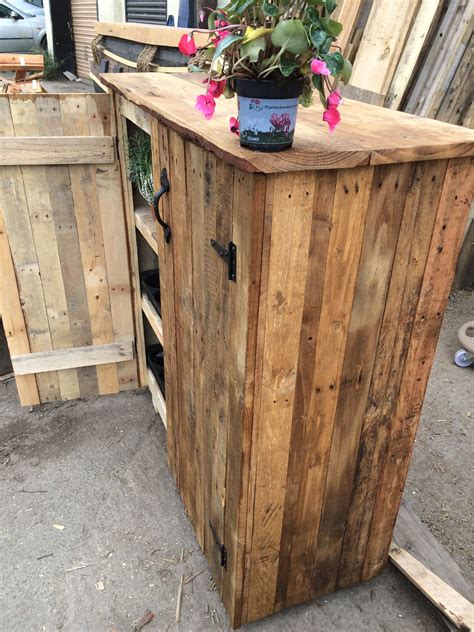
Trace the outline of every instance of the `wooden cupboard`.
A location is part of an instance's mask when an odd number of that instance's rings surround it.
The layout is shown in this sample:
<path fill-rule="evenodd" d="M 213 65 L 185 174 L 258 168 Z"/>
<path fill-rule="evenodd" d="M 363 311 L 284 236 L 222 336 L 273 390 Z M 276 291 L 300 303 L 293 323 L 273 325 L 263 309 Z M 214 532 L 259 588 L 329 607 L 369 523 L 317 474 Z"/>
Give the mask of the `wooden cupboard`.
<path fill-rule="evenodd" d="M 294 149 L 278 154 L 257 154 L 241 148 L 227 126 L 236 104 L 221 101 L 211 123 L 202 119 L 192 106 L 202 87 L 179 77 L 130 73 L 101 76 L 114 93 L 119 159 L 122 176 L 126 239 L 115 242 L 129 262 L 130 313 L 135 337 L 138 383 L 148 383 L 167 426 L 169 463 L 181 496 L 234 627 L 379 574 L 385 565 L 408 467 L 424 395 L 472 193 L 473 132 L 348 100 L 343 109 L 344 123 L 333 137 L 324 129 L 318 108 L 300 112 Z M 131 122 L 151 135 L 156 188 L 165 169 L 170 187 L 159 203 L 160 215 L 171 231 L 169 242 L 146 206 L 137 204 L 127 178 L 126 141 Z M 160 264 L 161 318 L 141 294 L 139 273 L 157 258 Z M 146 341 L 161 340 L 165 354 L 166 402 L 144 362 Z"/>

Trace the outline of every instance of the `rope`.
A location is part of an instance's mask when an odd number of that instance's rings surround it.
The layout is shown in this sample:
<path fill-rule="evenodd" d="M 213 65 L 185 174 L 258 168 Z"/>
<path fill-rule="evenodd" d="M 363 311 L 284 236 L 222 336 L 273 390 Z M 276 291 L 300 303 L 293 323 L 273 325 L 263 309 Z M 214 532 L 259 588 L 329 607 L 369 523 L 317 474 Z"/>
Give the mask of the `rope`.
<path fill-rule="evenodd" d="M 99 46 L 103 40 L 103 36 L 102 35 L 98 35 L 92 40 L 91 45 L 91 47 L 94 60 L 95 60 L 96 64 L 100 64 Z"/>
<path fill-rule="evenodd" d="M 150 70 L 150 66 L 157 51 L 158 46 L 152 45 L 146 45 L 140 54 L 137 59 L 137 72 L 147 72 Z"/>

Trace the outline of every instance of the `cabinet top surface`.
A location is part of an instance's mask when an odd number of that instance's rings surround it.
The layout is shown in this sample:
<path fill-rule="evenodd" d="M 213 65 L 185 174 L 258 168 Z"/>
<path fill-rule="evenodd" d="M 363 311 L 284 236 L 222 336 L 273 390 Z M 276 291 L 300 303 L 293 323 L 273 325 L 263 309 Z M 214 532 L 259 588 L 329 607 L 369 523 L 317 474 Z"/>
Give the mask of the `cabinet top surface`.
<path fill-rule="evenodd" d="M 186 75 L 179 76 L 161 73 L 102 74 L 101 80 L 114 91 L 145 110 L 184 137 L 211 151 L 224 160 L 245 171 L 260 173 L 270 173 L 320 169 L 352 168 L 357 166 L 419 161 L 469 156 L 474 154 L 474 132 L 468 129 L 346 99 L 341 107 L 342 121 L 335 133 L 331 134 L 322 120 L 322 107 L 319 103 L 309 108 L 299 108 L 294 144 L 293 148 L 279 153 L 266 153 L 256 152 L 240 147 L 238 140 L 229 130 L 229 118 L 237 113 L 237 101 L 219 99 L 214 117 L 208 122 L 194 107 L 196 96 L 204 93 L 204 87 Z"/>

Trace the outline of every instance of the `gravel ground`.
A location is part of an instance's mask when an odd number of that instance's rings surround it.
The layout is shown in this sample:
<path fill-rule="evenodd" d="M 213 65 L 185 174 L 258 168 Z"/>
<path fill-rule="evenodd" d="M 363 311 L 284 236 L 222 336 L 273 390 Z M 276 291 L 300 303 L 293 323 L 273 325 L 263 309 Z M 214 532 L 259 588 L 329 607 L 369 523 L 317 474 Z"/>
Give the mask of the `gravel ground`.
<path fill-rule="evenodd" d="M 184 586 L 181 623 L 175 624 L 176 596 L 181 575 L 189 576 L 207 568 L 172 482 L 166 463 L 165 430 L 153 412 L 149 394 L 141 392 L 40 407 L 31 412 L 19 407 L 14 382 L 0 383 L 0 632 L 130 632 L 149 609 L 156 615 L 143 632 L 228 630 L 227 619 L 207 569 Z M 472 426 L 474 415 L 474 368 L 458 369 L 451 361 L 457 347 L 457 327 L 474 317 L 474 294 L 460 291 L 450 300 L 429 385 L 406 493 L 419 516 L 449 550 L 469 580 L 473 580 L 472 557 Z M 299 631 L 437 632 L 445 630 L 432 605 L 391 565 L 380 577 L 364 584 L 300 606 L 244 628 L 250 632 Z"/>

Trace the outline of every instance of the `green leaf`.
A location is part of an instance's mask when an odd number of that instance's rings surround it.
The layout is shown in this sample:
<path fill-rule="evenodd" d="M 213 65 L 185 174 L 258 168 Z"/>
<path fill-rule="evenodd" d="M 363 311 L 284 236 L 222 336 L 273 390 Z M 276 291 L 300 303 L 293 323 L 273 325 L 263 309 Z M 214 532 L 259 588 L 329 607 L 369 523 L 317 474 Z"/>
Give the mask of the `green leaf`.
<path fill-rule="evenodd" d="M 305 82 L 302 94 L 300 97 L 299 102 L 303 107 L 310 107 L 313 103 L 313 93 L 312 88 L 310 83 Z"/>
<path fill-rule="evenodd" d="M 293 59 L 285 57 L 281 59 L 280 68 L 281 72 L 284 77 L 288 77 L 292 75 L 295 70 L 300 67 L 300 63 Z"/>
<path fill-rule="evenodd" d="M 336 38 L 339 36 L 343 29 L 343 25 L 336 21 L 326 17 L 322 17 L 321 21 L 324 28 L 328 34 Z"/>
<path fill-rule="evenodd" d="M 350 61 L 344 58 L 344 63 L 343 68 L 341 74 L 341 78 L 342 82 L 346 85 L 349 83 L 352 73 L 352 65 Z"/>
<path fill-rule="evenodd" d="M 309 7 L 306 12 L 306 16 L 312 24 L 320 26 L 320 17 L 321 17 L 319 12 L 316 8 L 312 7 Z"/>
<path fill-rule="evenodd" d="M 244 0 L 236 10 L 235 13 L 239 15 L 241 15 L 256 3 L 256 0 Z"/>
<path fill-rule="evenodd" d="M 324 57 L 324 61 L 326 61 L 327 66 L 331 72 L 331 74 L 335 77 L 339 75 L 343 72 L 344 66 L 344 59 L 340 52 L 336 52 L 326 54 Z"/>
<path fill-rule="evenodd" d="M 326 32 L 320 29 L 312 30 L 311 35 L 311 41 L 314 47 L 320 50 L 324 50 L 326 46 L 327 40 L 330 39 L 326 33 Z"/>
<path fill-rule="evenodd" d="M 241 57 L 248 58 L 252 63 L 256 63 L 259 59 L 260 53 L 264 51 L 266 47 L 266 42 L 265 37 L 262 36 L 246 42 L 241 45 L 240 50 Z"/>
<path fill-rule="evenodd" d="M 216 48 L 214 55 L 214 59 L 216 59 L 228 48 L 237 42 L 239 42 L 243 39 L 244 35 L 229 35 L 222 39 L 219 43 Z"/>
<path fill-rule="evenodd" d="M 335 0 L 326 0 L 325 6 L 326 8 L 326 15 L 330 15 L 334 12 L 337 7 L 337 1 Z"/>
<path fill-rule="evenodd" d="M 284 20 L 278 23 L 272 34 L 271 40 L 274 45 L 287 51 L 294 54 L 302 54 L 308 51 L 309 47 L 305 29 L 301 20 L 297 19 L 293 19 L 289 20 Z"/>
<path fill-rule="evenodd" d="M 279 9 L 277 5 L 271 4 L 268 2 L 264 2 L 263 5 L 263 11 L 267 16 L 274 17 L 278 15 L 279 13 Z"/>
<path fill-rule="evenodd" d="M 223 94 L 225 98 L 226 99 L 230 99 L 234 97 L 235 96 L 235 92 L 233 88 L 231 86 L 229 81 L 227 81 L 224 90 Z"/>

